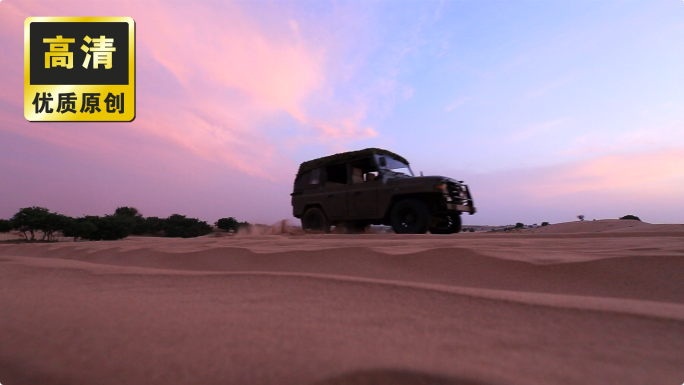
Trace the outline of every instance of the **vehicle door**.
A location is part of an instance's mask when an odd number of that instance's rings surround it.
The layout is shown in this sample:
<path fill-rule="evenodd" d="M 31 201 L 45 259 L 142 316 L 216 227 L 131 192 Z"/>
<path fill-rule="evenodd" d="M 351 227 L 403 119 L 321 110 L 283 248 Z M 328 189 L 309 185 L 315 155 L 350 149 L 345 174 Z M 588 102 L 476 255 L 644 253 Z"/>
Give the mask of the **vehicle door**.
<path fill-rule="evenodd" d="M 349 188 L 348 179 L 348 165 L 344 163 L 332 165 L 325 167 L 325 184 L 321 192 L 323 209 L 330 220 L 343 220 L 348 218 L 348 210 L 347 193 Z"/>
<path fill-rule="evenodd" d="M 351 219 L 372 219 L 380 217 L 379 208 L 379 191 L 383 186 L 381 179 L 376 180 L 377 172 L 370 161 L 365 162 L 351 163 L 351 182 L 348 194 L 349 215 Z"/>
<path fill-rule="evenodd" d="M 323 193 L 322 194 L 323 184 L 322 176 L 323 172 L 322 168 L 317 168 L 300 175 L 295 181 L 294 191 L 291 195 L 292 197 L 293 215 L 298 217 L 304 214 L 304 210 L 307 205 L 322 205 Z"/>

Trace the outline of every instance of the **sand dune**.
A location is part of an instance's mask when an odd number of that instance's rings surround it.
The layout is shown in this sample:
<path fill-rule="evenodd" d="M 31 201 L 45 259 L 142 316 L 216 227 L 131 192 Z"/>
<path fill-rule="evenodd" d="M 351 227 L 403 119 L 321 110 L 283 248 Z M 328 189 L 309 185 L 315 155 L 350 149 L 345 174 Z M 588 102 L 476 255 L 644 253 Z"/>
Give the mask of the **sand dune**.
<path fill-rule="evenodd" d="M 187 384 L 305 384 L 328 385 L 369 384 L 677 384 L 684 381 L 684 234 L 678 225 L 627 224 L 634 221 L 594 221 L 549 226 L 544 232 L 405 236 L 373 234 L 357 235 L 293 235 L 206 237 L 191 240 L 136 237 L 114 242 L 68 242 L 52 244 L 0 244 L 0 382 L 4 384 Z"/>
<path fill-rule="evenodd" d="M 547 234 L 554 233 L 573 233 L 596 232 L 659 232 L 684 231 L 684 224 L 652 224 L 634 220 L 602 219 L 604 220 L 582 221 L 560 223 L 528 230 L 533 233 L 543 233 Z"/>

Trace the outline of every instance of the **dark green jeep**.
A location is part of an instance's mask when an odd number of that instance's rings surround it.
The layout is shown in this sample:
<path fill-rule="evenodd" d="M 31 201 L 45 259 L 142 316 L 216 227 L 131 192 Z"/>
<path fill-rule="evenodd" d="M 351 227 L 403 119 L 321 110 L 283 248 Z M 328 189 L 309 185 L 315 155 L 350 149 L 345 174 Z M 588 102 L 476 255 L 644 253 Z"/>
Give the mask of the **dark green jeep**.
<path fill-rule="evenodd" d="M 329 232 L 332 225 L 360 231 L 370 225 L 390 225 L 396 233 L 424 233 L 429 230 L 432 234 L 451 234 L 461 231 L 461 213 L 466 212 L 472 215 L 476 210 L 468 187 L 460 181 L 440 176 L 414 176 L 406 159 L 389 151 L 376 148 L 337 154 L 316 159 L 302 163 L 296 176 L 292 195 L 293 215 L 301 220 L 303 229 Z"/>

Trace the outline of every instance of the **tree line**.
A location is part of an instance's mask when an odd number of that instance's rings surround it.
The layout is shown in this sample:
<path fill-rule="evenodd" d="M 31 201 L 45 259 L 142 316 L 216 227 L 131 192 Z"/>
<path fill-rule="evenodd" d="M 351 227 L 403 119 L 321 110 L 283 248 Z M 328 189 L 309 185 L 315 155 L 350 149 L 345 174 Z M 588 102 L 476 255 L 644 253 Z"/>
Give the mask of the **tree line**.
<path fill-rule="evenodd" d="M 207 222 L 194 218 L 189 218 L 184 215 L 174 214 L 166 218 L 152 217 L 144 217 L 135 207 L 118 207 L 113 214 L 102 216 L 86 216 L 75 218 L 54 212 L 46 208 L 34 206 L 20 209 L 10 220 L 0 219 L 0 233 L 18 231 L 24 240 L 34 241 L 39 234 L 41 241 L 54 241 L 59 234 L 65 237 L 73 237 L 75 241 L 79 239 L 90 240 L 112 240 L 123 239 L 130 235 L 145 235 L 188 238 L 206 235 L 212 232 L 213 228 Z M 239 222 L 233 217 L 219 219 L 215 224 L 220 229 L 237 232 L 241 228 L 252 226 L 246 222 Z"/>

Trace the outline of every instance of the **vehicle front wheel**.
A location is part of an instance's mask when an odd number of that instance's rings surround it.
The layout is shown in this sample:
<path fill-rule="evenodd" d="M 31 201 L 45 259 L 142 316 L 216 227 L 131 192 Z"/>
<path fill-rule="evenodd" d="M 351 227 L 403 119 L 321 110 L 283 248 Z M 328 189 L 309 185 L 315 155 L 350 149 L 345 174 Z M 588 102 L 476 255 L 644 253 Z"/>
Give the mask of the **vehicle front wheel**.
<path fill-rule="evenodd" d="M 452 234 L 457 233 L 461 231 L 461 216 L 457 214 L 447 214 L 446 220 L 442 226 L 430 228 L 430 232 L 433 234 Z"/>
<path fill-rule="evenodd" d="M 302 230 L 307 230 L 320 231 L 326 233 L 330 233 L 330 224 L 323 212 L 318 208 L 314 207 L 307 210 L 304 214 L 301 219 L 302 225 Z"/>
<path fill-rule="evenodd" d="M 426 205 L 421 201 L 413 199 L 406 199 L 399 202 L 393 207 L 390 218 L 392 227 L 395 233 L 400 234 L 423 234 L 427 231 L 430 217 L 430 213 Z"/>

